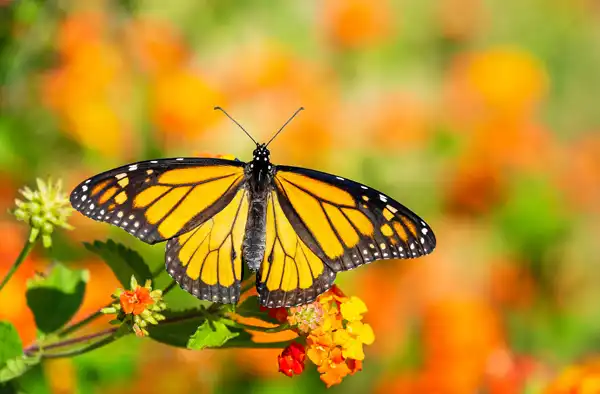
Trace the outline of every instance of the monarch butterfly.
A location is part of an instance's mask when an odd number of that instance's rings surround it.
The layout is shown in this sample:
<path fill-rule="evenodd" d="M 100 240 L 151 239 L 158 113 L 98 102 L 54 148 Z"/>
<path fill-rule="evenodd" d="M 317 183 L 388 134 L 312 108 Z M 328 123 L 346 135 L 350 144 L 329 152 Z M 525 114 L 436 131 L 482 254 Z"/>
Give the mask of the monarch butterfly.
<path fill-rule="evenodd" d="M 432 230 L 420 217 L 390 197 L 369 187 L 341 177 L 309 169 L 271 164 L 268 145 L 303 108 L 299 109 L 266 144 L 258 144 L 241 125 L 219 107 L 215 107 L 237 124 L 256 144 L 252 162 L 211 158 L 177 158 L 143 161 L 113 169 L 86 180 L 76 187 L 70 197 L 71 205 L 89 218 L 117 225 L 148 244 L 166 241 L 166 269 L 182 288 L 200 299 L 223 303 L 238 303 L 244 265 L 255 273 L 259 302 L 266 307 L 288 307 L 312 302 L 319 295 L 331 287 L 337 274 L 380 259 L 413 258 L 428 254 L 436 247 L 436 240 Z"/>

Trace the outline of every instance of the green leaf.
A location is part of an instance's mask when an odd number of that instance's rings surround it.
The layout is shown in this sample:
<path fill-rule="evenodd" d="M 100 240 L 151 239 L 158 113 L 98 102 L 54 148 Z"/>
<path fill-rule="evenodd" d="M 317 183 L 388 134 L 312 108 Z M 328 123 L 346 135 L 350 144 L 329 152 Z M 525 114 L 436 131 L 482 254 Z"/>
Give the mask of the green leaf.
<path fill-rule="evenodd" d="M 187 349 L 201 350 L 207 348 L 221 347 L 231 339 L 238 336 L 240 332 L 232 332 L 221 320 L 207 320 L 202 324 L 190 338 L 187 345 Z"/>
<path fill-rule="evenodd" d="M 202 309 L 190 309 L 178 311 L 167 310 L 161 313 L 165 316 L 167 321 L 174 321 L 167 323 L 161 322 L 159 325 L 146 327 L 151 338 L 159 342 L 169 345 L 182 348 L 187 348 L 188 339 L 194 334 L 200 325 L 206 321 Z"/>
<path fill-rule="evenodd" d="M 22 355 L 22 343 L 17 331 L 14 326 L 10 323 L 5 321 L 0 321 L 0 368 L 6 365 L 7 361 Z"/>
<path fill-rule="evenodd" d="M 0 369 L 0 384 L 19 377 L 26 373 L 29 369 L 38 364 L 41 360 L 41 356 L 37 355 L 33 357 L 27 357 L 21 355 L 21 356 L 7 360 L 6 365 Z"/>
<path fill-rule="evenodd" d="M 107 242 L 96 241 L 92 244 L 88 243 L 84 244 L 87 249 L 102 258 L 109 266 L 123 287 L 128 288 L 133 274 L 139 283 L 143 285 L 146 280 L 153 279 L 150 269 L 141 256 L 135 251 L 121 244 L 109 239 Z"/>
<path fill-rule="evenodd" d="M 276 324 L 281 324 L 281 322 L 274 318 L 269 315 L 267 311 L 261 311 L 259 302 L 257 296 L 250 296 L 244 300 L 241 304 L 237 305 L 235 312 L 237 314 L 244 317 L 254 317 L 269 323 Z"/>
<path fill-rule="evenodd" d="M 83 300 L 86 284 L 89 278 L 89 272 L 86 270 L 71 270 L 62 265 L 58 264 L 53 267 L 49 275 L 45 277 L 38 276 L 28 281 L 27 285 L 28 289 L 26 293 L 27 303 L 34 316 L 38 329 L 45 334 L 51 333 L 59 329 L 71 320 L 79 308 Z"/>

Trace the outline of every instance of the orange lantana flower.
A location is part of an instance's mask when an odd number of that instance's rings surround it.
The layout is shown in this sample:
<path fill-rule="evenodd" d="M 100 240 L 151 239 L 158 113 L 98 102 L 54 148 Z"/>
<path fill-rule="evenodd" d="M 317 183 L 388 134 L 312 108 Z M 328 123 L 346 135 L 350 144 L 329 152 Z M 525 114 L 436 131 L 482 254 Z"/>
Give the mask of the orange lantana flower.
<path fill-rule="evenodd" d="M 120 296 L 120 303 L 123 311 L 127 314 L 139 315 L 149 306 L 153 305 L 154 301 L 150 294 L 150 290 L 145 287 L 138 286 L 135 290 L 127 290 L 123 292 Z"/>
<path fill-rule="evenodd" d="M 356 297 L 347 297 L 337 286 L 333 286 L 329 291 L 323 294 L 313 303 L 289 309 L 288 323 L 301 335 L 306 335 L 306 357 L 314 363 L 321 375 L 321 380 L 329 387 L 340 383 L 345 376 L 353 374 L 358 371 L 362 370 L 362 361 L 364 357 L 363 345 L 373 343 L 374 339 L 373 329 L 369 325 L 362 322 L 362 316 L 368 310 L 363 301 Z"/>
<path fill-rule="evenodd" d="M 166 305 L 162 298 L 162 290 L 152 290 L 150 279 L 146 282 L 144 286 L 139 286 L 134 276 L 131 277 L 130 290 L 126 290 L 119 288 L 112 296 L 117 302 L 106 308 L 101 309 L 103 314 L 117 314 L 116 322 L 128 324 L 134 333 L 140 337 L 148 335 L 146 328 L 148 324 L 152 324 L 156 325 L 160 321 L 166 318 L 160 313 L 166 309 Z"/>

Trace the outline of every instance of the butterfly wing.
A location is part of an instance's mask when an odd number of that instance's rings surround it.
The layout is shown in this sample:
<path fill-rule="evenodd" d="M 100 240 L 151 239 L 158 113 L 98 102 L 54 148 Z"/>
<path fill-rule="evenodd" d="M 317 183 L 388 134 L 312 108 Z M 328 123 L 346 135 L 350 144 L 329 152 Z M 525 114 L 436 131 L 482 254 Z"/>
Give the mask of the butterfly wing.
<path fill-rule="evenodd" d="M 83 182 L 75 188 L 70 197 L 73 207 L 90 218 L 119 226 L 138 238 L 150 244 L 166 240 L 190 231 L 220 211 L 230 203 L 244 182 L 244 163 L 230 160 L 207 158 L 178 158 L 146 161 L 120 167 L 97 175 Z"/>
<path fill-rule="evenodd" d="M 432 252 L 436 245 L 436 241 L 433 231 L 421 218 L 400 203 L 381 193 L 364 185 L 343 178 L 313 170 L 286 166 L 278 166 L 274 179 L 276 193 L 284 213 L 297 232 L 302 241 L 335 272 L 349 270 L 370 262 L 381 259 L 402 258 L 415 258 Z"/>
<path fill-rule="evenodd" d="M 240 187 L 231 201 L 218 213 L 191 231 L 171 239 L 167 242 L 166 253 L 166 266 L 169 273 L 180 285 L 183 289 L 203 300 L 224 303 L 236 303 L 240 296 L 240 283 L 242 279 L 242 269 L 241 248 L 247 220 L 249 199 L 247 189 Z"/>
<path fill-rule="evenodd" d="M 258 271 L 256 280 L 260 303 L 267 307 L 288 307 L 311 302 L 321 293 L 330 288 L 335 278 L 335 272 L 327 265 L 312 251 L 295 230 L 291 221 L 284 213 L 277 194 L 274 190 L 268 196 L 266 224 L 266 249 L 264 259 Z"/>

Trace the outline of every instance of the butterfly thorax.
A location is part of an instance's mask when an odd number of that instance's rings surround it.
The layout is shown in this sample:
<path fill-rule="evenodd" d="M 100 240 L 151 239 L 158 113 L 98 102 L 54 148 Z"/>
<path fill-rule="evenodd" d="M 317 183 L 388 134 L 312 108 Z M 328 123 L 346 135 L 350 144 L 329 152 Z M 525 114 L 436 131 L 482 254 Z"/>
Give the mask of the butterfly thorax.
<path fill-rule="evenodd" d="M 245 173 L 249 194 L 249 210 L 242 250 L 243 260 L 252 271 L 257 271 L 263 260 L 266 247 L 266 221 L 268 200 L 271 190 L 271 182 L 275 170 L 269 159 L 270 153 L 263 143 L 255 149 L 254 154 L 253 161 L 247 164 L 245 169 Z"/>

